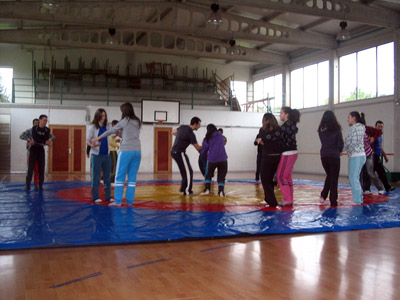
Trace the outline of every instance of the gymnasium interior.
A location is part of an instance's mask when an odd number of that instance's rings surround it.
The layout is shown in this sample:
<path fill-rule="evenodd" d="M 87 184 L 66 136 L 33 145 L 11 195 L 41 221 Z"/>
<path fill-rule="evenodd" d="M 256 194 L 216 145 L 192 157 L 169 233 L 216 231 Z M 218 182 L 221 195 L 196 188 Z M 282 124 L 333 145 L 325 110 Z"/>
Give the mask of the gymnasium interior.
<path fill-rule="evenodd" d="M 183 0 L 135 1 L 16 0 L 0 2 L 0 272 L 0 300 L 81 300 L 151 299 L 170 300 L 203 299 L 339 300 L 398 299 L 400 275 L 400 42 L 400 0 Z M 334 111 L 345 138 L 349 127 L 347 119 L 351 111 L 364 112 L 367 125 L 374 127 L 377 120 L 383 121 L 383 146 L 387 159 L 383 163 L 388 181 L 394 189 L 382 194 L 373 186 L 361 205 L 354 203 L 348 176 L 348 157 L 346 151 L 340 156 L 339 203 L 336 207 L 318 201 L 326 178 L 320 156 L 321 143 L 317 131 L 322 115 L 327 110 Z M 91 166 L 86 151 L 86 136 L 97 109 L 102 108 L 107 112 L 108 121 L 121 119 L 120 105 L 130 102 L 142 123 L 140 132 L 141 158 L 133 206 L 109 207 L 106 202 L 94 203 L 91 198 Z M 265 113 L 273 113 L 277 118 L 285 105 L 301 112 L 297 136 L 298 158 L 293 168 L 294 207 L 267 207 L 262 186 L 256 178 L 257 147 L 254 143 Z M 186 152 L 194 172 L 193 195 L 184 195 L 179 191 L 181 176 L 170 151 L 174 141 L 173 130 L 189 123 L 194 116 L 201 118 L 201 127 L 194 132 L 199 145 L 204 140 L 208 123 L 223 129 L 228 165 L 224 198 L 217 195 L 218 183 L 213 179 L 210 195 L 202 195 L 204 179 L 198 164 L 199 152 L 190 145 Z M 49 128 L 56 138 L 46 150 L 44 191 L 24 191 L 27 168 L 27 146 L 20 137 L 42 113 L 47 115 Z M 274 191 L 279 202 L 284 199 L 277 185 Z M 104 199 L 104 189 L 101 185 L 99 197 Z"/>

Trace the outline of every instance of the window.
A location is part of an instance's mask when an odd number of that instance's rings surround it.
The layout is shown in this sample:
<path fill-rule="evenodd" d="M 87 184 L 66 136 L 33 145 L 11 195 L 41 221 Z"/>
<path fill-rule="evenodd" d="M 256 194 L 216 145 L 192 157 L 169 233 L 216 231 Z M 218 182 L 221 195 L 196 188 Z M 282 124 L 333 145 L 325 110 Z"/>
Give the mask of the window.
<path fill-rule="evenodd" d="M 327 105 L 329 102 L 329 61 L 326 61 L 291 71 L 291 108 L 306 108 Z"/>
<path fill-rule="evenodd" d="M 0 68 L 0 102 L 11 102 L 12 95 L 12 87 L 13 69 L 11 68 Z"/>
<path fill-rule="evenodd" d="M 340 69 L 340 102 L 344 102 L 362 99 L 374 98 L 381 96 L 392 95 L 394 92 L 394 43 L 392 42 L 380 46 L 367 49 L 340 57 L 339 63 Z"/>
<path fill-rule="evenodd" d="M 247 102 L 247 82 L 243 81 L 231 81 L 231 88 L 234 94 L 238 100 L 240 105 L 242 105 Z"/>
<path fill-rule="evenodd" d="M 266 111 L 279 112 L 282 106 L 282 73 L 277 75 L 273 76 L 259 80 L 254 82 L 254 101 L 261 100 L 265 100 L 264 102 L 254 103 L 257 108 L 255 111 L 261 112 Z"/>

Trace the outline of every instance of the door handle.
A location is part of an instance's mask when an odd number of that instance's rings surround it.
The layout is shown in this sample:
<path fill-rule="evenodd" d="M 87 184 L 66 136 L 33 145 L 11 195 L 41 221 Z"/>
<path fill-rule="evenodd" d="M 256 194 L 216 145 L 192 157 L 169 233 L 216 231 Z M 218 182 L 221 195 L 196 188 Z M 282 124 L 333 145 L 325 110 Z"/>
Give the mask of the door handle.
<path fill-rule="evenodd" d="M 68 150 L 69 154 L 73 153 L 72 152 L 70 147 Z"/>

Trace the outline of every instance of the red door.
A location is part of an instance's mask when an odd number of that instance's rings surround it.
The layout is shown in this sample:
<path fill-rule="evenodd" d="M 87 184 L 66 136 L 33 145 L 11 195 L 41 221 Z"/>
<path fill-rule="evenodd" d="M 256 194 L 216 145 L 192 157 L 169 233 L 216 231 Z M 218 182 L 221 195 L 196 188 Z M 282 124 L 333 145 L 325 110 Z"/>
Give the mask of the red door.
<path fill-rule="evenodd" d="M 155 140 L 154 141 L 155 152 L 154 157 L 154 173 L 172 173 L 172 160 L 170 152 L 171 148 L 172 140 L 172 128 L 166 128 L 156 127 L 154 133 Z"/>
<path fill-rule="evenodd" d="M 53 142 L 51 147 L 49 147 L 49 173 L 85 173 L 85 152 L 86 148 L 85 143 L 85 133 L 86 129 L 85 126 L 74 126 L 54 125 L 50 125 L 51 132 L 55 135 L 56 138 Z"/>
<path fill-rule="evenodd" d="M 65 172 L 65 173 L 69 172 L 69 151 L 70 147 L 69 142 L 69 128 L 52 128 L 52 134 L 55 135 L 56 139 L 52 144 L 50 148 L 52 151 L 52 172 Z"/>

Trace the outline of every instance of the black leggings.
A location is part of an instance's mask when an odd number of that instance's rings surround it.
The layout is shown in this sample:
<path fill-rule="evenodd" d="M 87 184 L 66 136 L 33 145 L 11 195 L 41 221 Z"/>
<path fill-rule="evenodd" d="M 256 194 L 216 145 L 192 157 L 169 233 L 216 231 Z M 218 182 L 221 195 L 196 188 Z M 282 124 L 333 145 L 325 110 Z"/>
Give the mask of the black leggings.
<path fill-rule="evenodd" d="M 42 187 L 44 180 L 45 157 L 45 153 L 43 147 L 38 146 L 34 146 L 30 148 L 28 170 L 26 178 L 26 187 L 30 189 L 30 184 L 32 179 L 34 167 L 37 160 L 38 162 L 39 184 L 39 187 Z"/>
<path fill-rule="evenodd" d="M 269 205 L 271 207 L 276 207 L 278 204 L 274 192 L 274 186 L 273 179 L 278 167 L 280 160 L 280 155 L 271 155 L 269 156 L 263 156 L 261 163 L 261 180 L 263 187 L 265 196 L 265 200 Z"/>
<path fill-rule="evenodd" d="M 219 162 L 213 163 L 215 162 L 209 162 L 208 168 L 209 168 L 207 173 L 206 176 L 206 184 L 211 182 L 212 175 L 213 175 L 216 168 L 218 171 L 217 177 L 218 185 L 220 186 L 224 186 L 225 184 L 225 180 L 228 168 L 228 166 L 227 161 L 221 161 L 223 162 Z"/>
<path fill-rule="evenodd" d="M 321 193 L 321 197 L 326 199 L 329 193 L 329 199 L 332 206 L 337 206 L 338 192 L 338 180 L 340 168 L 340 158 L 330 157 L 321 157 L 322 164 L 327 176 L 326 177 L 324 187 Z"/>
<path fill-rule="evenodd" d="M 193 176 L 193 172 L 188 156 L 183 152 L 179 152 L 171 151 L 172 158 L 175 160 L 179 168 L 180 172 L 182 178 L 180 191 L 186 194 L 191 194 L 192 192 Z"/>

